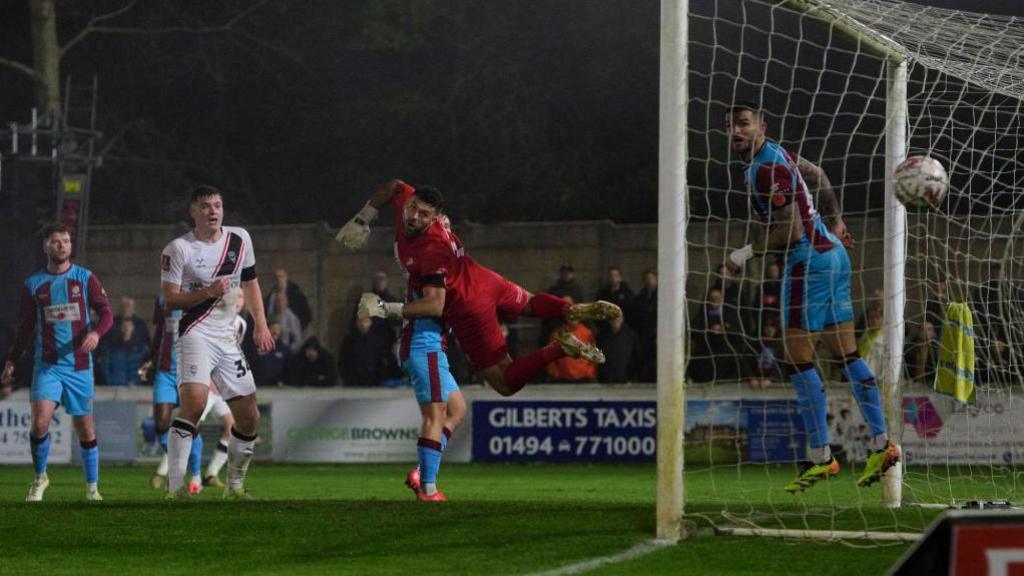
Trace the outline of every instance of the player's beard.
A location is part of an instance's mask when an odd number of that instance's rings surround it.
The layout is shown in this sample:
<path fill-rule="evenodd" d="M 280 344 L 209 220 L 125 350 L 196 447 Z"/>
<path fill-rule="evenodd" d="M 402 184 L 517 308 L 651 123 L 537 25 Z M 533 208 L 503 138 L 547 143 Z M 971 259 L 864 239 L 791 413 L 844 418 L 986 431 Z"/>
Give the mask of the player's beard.
<path fill-rule="evenodd" d="M 49 264 L 55 266 L 62 266 L 67 263 L 70 259 L 70 252 L 65 255 L 61 255 L 53 253 L 49 254 L 48 257 Z"/>
<path fill-rule="evenodd" d="M 413 237 L 417 236 L 423 232 L 428 226 L 424 226 L 420 228 L 416 228 L 415 226 L 405 222 L 404 224 L 407 237 Z"/>

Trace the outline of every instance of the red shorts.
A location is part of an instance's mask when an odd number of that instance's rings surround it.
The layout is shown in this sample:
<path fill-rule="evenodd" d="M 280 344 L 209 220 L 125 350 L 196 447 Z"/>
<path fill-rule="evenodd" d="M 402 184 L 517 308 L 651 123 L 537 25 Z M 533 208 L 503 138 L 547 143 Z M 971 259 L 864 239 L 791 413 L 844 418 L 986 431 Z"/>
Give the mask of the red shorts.
<path fill-rule="evenodd" d="M 474 276 L 473 291 L 467 294 L 461 294 L 451 301 L 446 311 L 445 319 L 451 327 L 473 370 L 477 371 L 498 364 L 508 355 L 505 337 L 500 328 L 499 320 L 510 320 L 520 315 L 528 303 L 528 294 L 525 289 L 487 269 L 488 274 Z"/>

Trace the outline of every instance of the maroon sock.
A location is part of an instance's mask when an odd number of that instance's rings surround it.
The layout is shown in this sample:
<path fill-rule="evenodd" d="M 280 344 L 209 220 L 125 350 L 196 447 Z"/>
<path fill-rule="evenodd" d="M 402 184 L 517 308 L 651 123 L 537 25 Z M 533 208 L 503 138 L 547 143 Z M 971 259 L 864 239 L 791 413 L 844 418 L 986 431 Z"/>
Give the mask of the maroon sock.
<path fill-rule="evenodd" d="M 506 368 L 503 375 L 505 384 L 515 391 L 519 390 L 532 379 L 551 362 L 565 356 L 564 350 L 556 343 L 551 343 L 525 356 L 517 358 Z"/>
<path fill-rule="evenodd" d="M 571 306 L 569 302 L 563 299 L 547 293 L 538 293 L 529 301 L 530 315 L 542 319 L 560 319 L 564 317 L 565 310 Z"/>

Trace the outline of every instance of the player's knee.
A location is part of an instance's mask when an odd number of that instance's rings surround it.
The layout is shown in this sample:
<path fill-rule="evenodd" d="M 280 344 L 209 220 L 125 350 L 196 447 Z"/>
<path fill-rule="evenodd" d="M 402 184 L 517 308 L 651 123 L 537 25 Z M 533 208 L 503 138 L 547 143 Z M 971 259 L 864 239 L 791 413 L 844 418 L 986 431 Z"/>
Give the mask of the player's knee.
<path fill-rule="evenodd" d="M 31 425 L 30 432 L 33 437 L 37 438 L 41 438 L 47 434 L 49 429 L 49 419 L 38 418 L 34 418 Z"/>

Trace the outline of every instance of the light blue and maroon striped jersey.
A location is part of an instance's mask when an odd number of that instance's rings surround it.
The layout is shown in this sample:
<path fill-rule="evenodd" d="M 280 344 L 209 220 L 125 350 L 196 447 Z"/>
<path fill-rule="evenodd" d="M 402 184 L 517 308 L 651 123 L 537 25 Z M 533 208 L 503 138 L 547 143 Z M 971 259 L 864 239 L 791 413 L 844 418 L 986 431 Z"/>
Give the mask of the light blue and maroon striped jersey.
<path fill-rule="evenodd" d="M 790 244 L 788 258 L 799 261 L 809 257 L 811 248 L 820 253 L 829 251 L 836 245 L 816 210 L 807 187 L 797 168 L 798 157 L 771 140 L 766 140 L 745 170 L 745 179 L 752 206 L 763 222 L 771 225 L 773 212 L 791 204 L 795 205 L 803 234 L 800 242 Z"/>
<path fill-rule="evenodd" d="M 158 372 L 166 372 L 172 375 L 176 375 L 176 365 L 174 349 L 174 344 L 177 338 L 178 325 L 182 315 L 182 309 L 168 310 L 164 305 L 163 294 L 158 294 L 154 305 L 153 320 L 155 327 L 151 349 L 151 357 Z"/>
<path fill-rule="evenodd" d="M 93 368 L 91 354 L 79 350 L 84 338 L 89 331 L 94 331 L 101 336 L 112 326 L 113 318 L 104 289 L 95 275 L 86 268 L 71 264 L 68 270 L 61 274 L 50 274 L 45 268 L 29 276 L 25 281 L 21 305 L 19 327 L 14 343 L 8 355 L 8 360 L 16 360 L 24 352 L 34 332 L 36 345 L 35 356 L 36 366 L 52 365 L 84 370 Z M 100 317 L 97 323 L 93 323 L 90 307 L 95 308 Z"/>

